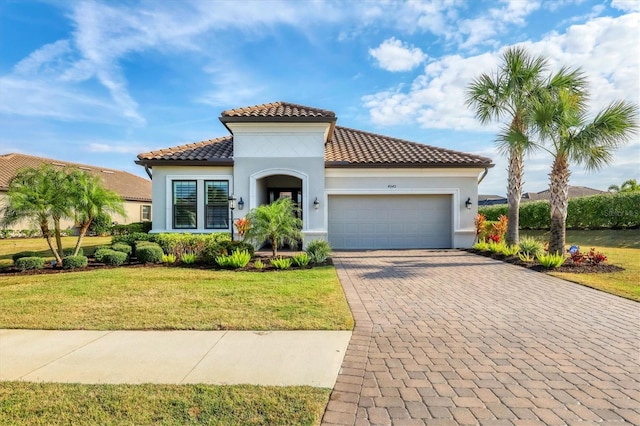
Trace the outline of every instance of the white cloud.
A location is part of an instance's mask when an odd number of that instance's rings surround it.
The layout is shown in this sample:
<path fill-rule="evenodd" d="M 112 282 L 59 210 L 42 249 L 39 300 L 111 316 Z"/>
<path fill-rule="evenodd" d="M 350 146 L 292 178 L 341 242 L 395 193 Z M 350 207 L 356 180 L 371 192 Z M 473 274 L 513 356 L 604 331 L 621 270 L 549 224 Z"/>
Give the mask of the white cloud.
<path fill-rule="evenodd" d="M 377 60 L 378 66 L 388 71 L 396 72 L 399 71 L 410 71 L 422 63 L 427 59 L 427 55 L 419 48 L 407 44 L 393 37 L 382 42 L 377 48 L 369 49 L 369 54 Z"/>
<path fill-rule="evenodd" d="M 596 19 L 585 24 L 570 27 L 565 34 L 550 34 L 541 41 L 524 43 L 531 53 L 544 55 L 549 59 L 551 68 L 558 69 L 561 65 L 580 66 L 589 77 L 592 96 L 591 105 L 593 109 L 601 109 L 613 100 L 621 98 L 640 104 L 640 82 L 637 77 L 640 70 L 640 56 L 637 52 L 638 14 L 630 14 L 615 18 L 605 17 Z M 467 57 L 456 55 L 446 56 L 430 62 L 425 68 L 425 72 L 414 80 L 411 86 L 399 86 L 362 97 L 364 107 L 369 109 L 371 121 L 379 125 L 391 125 L 415 121 L 425 128 L 446 128 L 464 130 L 495 132 L 496 127 L 482 126 L 464 104 L 466 86 L 481 72 L 490 72 L 497 68 L 501 54 L 501 50 L 480 55 Z"/>
<path fill-rule="evenodd" d="M 85 150 L 89 152 L 96 153 L 107 153 L 130 154 L 137 154 L 144 151 L 146 147 L 142 145 L 132 145 L 127 142 L 95 142 L 91 143 L 87 146 Z"/>
<path fill-rule="evenodd" d="M 627 12 L 640 12 L 640 2 L 637 0 L 611 0 L 611 6 L 620 10 Z"/>

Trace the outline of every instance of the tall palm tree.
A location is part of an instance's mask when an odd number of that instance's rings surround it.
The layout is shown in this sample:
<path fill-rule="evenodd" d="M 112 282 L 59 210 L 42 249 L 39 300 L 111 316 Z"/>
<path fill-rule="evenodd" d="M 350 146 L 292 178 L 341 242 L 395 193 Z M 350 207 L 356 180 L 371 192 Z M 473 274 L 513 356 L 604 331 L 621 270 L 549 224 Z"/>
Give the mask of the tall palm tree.
<path fill-rule="evenodd" d="M 65 194 L 62 172 L 49 165 L 44 165 L 38 168 L 27 168 L 19 170 L 11 181 L 8 189 L 6 203 L 3 209 L 0 224 L 4 226 L 9 226 L 25 219 L 33 221 L 39 228 L 57 262 L 62 264 L 62 246 L 60 234 L 60 218 L 70 215 L 70 209 Z M 50 225 L 50 219 L 54 224 L 54 231 L 52 232 Z"/>
<path fill-rule="evenodd" d="M 527 118 L 531 100 L 542 87 L 547 63 L 546 59 L 541 56 L 532 56 L 522 47 L 510 47 L 503 53 L 501 67 L 493 74 L 483 73 L 472 82 L 467 89 L 465 104 L 473 110 L 477 119 L 484 124 L 505 119 L 510 121 L 497 138 L 499 151 L 508 156 L 508 180 L 507 189 L 508 211 L 508 224 L 506 239 L 507 244 L 517 244 L 519 240 L 519 208 L 522 191 L 522 181 L 524 169 L 524 155 L 534 147 L 527 136 L 529 125 Z"/>
<path fill-rule="evenodd" d="M 614 184 L 609 186 L 608 191 L 611 192 L 636 192 L 640 191 L 640 186 L 635 179 L 629 179 L 625 181 L 619 186 Z"/>
<path fill-rule="evenodd" d="M 595 171 L 612 162 L 614 150 L 628 141 L 638 128 L 636 120 L 638 113 L 638 106 L 624 101 L 615 101 L 598 113 L 591 122 L 588 118 L 586 93 L 568 89 L 561 89 L 554 92 L 550 91 L 536 99 L 532 112 L 535 128 L 541 140 L 549 144 L 547 151 L 554 157 L 550 175 L 550 210 L 551 222 L 549 246 L 549 253 L 564 254 L 566 235 L 566 220 L 568 204 L 568 192 L 571 162 L 582 165 L 588 170 Z"/>
<path fill-rule="evenodd" d="M 302 220 L 295 215 L 297 209 L 291 199 L 287 198 L 281 198 L 276 201 L 268 205 L 263 205 L 251 210 L 247 215 L 250 225 L 245 238 L 250 241 L 261 243 L 267 241 L 271 242 L 273 258 L 277 256 L 277 252 L 278 246 L 282 243 L 297 244 L 301 236 Z"/>
<path fill-rule="evenodd" d="M 74 250 L 74 255 L 77 255 L 82 244 L 83 239 L 92 223 L 95 218 L 102 214 L 116 213 L 123 216 L 126 214 L 122 199 L 116 192 L 105 188 L 99 177 L 87 173 L 79 170 L 73 170 L 68 175 L 68 184 L 71 189 L 71 194 L 70 198 L 76 216 L 76 220 L 80 225 L 79 235 Z"/>

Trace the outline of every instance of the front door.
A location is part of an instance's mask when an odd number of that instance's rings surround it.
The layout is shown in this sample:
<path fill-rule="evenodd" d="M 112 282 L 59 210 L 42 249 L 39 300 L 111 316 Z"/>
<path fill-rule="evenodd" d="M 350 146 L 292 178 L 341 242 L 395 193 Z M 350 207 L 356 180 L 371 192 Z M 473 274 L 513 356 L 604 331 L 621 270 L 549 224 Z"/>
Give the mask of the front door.
<path fill-rule="evenodd" d="M 272 203 L 280 198 L 288 198 L 292 200 L 294 204 L 298 209 L 295 215 L 302 220 L 302 190 L 295 188 L 268 188 L 269 196 L 269 203 Z"/>

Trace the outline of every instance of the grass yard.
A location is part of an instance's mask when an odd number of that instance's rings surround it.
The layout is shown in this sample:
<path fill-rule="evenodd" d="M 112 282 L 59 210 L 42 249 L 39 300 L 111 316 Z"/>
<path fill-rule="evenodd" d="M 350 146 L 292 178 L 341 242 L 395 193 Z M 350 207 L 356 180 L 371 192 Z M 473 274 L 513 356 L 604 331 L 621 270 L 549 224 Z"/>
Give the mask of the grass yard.
<path fill-rule="evenodd" d="M 626 269 L 622 272 L 610 273 L 586 274 L 578 274 L 554 272 L 550 272 L 551 275 L 610 293 L 636 301 L 640 301 L 640 249 L 620 248 L 604 247 L 606 248 L 596 248 L 603 252 L 608 258 L 608 263 L 620 266 Z"/>
<path fill-rule="evenodd" d="M 53 255 L 51 252 L 45 239 L 41 238 L 28 238 L 23 239 L 0 239 L 0 268 L 12 265 L 12 255 L 18 252 L 25 251 L 33 251 L 38 252 L 43 257 L 49 259 L 53 259 Z M 83 248 L 85 255 L 91 255 L 98 246 L 111 244 L 111 236 L 105 237 L 86 237 L 83 241 Z M 62 237 L 63 248 L 74 248 L 78 237 Z"/>
<path fill-rule="evenodd" d="M 203 385 L 90 385 L 18 382 L 0 382 L 0 424 L 40 425 L 47 424 L 101 425 L 144 424 L 188 425 L 195 424 L 218 425 L 319 425 L 331 390 L 308 387 L 213 386 Z"/>
<path fill-rule="evenodd" d="M 0 277 L 0 328 L 118 330 L 132 329 L 145 330 L 348 330 L 353 328 L 353 319 L 334 268 L 330 267 L 263 273 L 219 271 L 164 267 L 130 267 L 70 273 Z"/>
<path fill-rule="evenodd" d="M 566 241 L 567 245 L 576 245 L 580 246 L 582 250 L 588 250 L 592 247 L 606 247 L 631 248 L 640 249 L 640 229 L 629 229 L 625 230 L 566 230 Z M 549 231 L 539 230 L 520 230 L 520 237 L 531 236 L 543 241 L 549 241 Z"/>

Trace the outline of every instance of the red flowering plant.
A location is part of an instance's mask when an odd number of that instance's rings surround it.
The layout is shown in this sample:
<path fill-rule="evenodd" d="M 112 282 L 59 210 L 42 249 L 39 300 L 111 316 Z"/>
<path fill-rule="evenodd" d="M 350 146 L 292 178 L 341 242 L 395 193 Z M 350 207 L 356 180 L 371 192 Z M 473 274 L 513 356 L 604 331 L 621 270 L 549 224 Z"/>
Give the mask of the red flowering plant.
<path fill-rule="evenodd" d="M 607 257 L 601 252 L 596 252 L 595 248 L 591 248 L 589 252 L 585 254 L 586 253 L 581 252 L 579 246 L 573 245 L 567 250 L 570 256 L 573 263 L 577 265 L 587 264 L 588 265 L 596 265 L 601 263 L 607 261 Z"/>
<path fill-rule="evenodd" d="M 474 223 L 475 224 L 476 240 L 479 242 L 484 239 L 484 233 L 486 221 L 486 216 L 482 214 L 478 213 L 475 218 Z"/>
<path fill-rule="evenodd" d="M 500 215 L 497 222 L 496 222 L 491 225 L 492 231 L 488 238 L 493 241 L 497 243 L 503 240 L 506 233 L 507 229 L 508 218 L 504 215 Z"/>
<path fill-rule="evenodd" d="M 249 219 L 245 218 L 239 218 L 241 219 L 237 219 L 234 223 L 240 237 L 244 238 L 244 237 L 246 233 L 249 229 L 251 225 Z"/>

